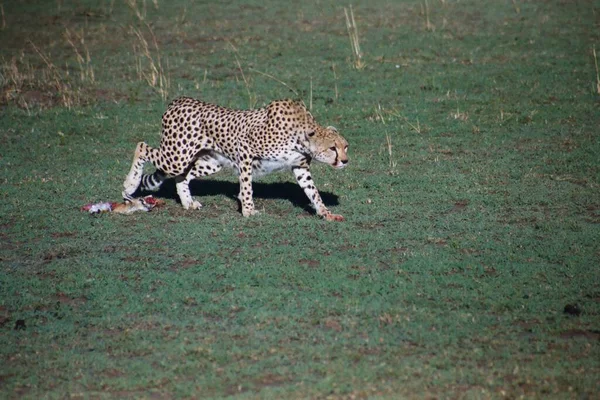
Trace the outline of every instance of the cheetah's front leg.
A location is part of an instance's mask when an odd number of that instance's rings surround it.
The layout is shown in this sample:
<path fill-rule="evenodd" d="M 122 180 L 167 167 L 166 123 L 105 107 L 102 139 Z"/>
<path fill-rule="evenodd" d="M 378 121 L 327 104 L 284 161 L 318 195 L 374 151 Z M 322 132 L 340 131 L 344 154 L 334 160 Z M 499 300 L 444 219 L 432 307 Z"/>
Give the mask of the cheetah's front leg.
<path fill-rule="evenodd" d="M 151 161 L 150 156 L 153 149 L 143 142 L 139 142 L 136 148 L 132 164 L 129 172 L 123 184 L 124 189 L 122 193 L 123 199 L 127 201 L 133 200 L 133 195 L 138 188 L 140 184 L 142 177 L 144 164 L 148 161 Z"/>
<path fill-rule="evenodd" d="M 292 170 L 298 183 L 305 193 L 311 202 L 318 215 L 328 221 L 344 221 L 344 217 L 340 215 L 331 213 L 326 207 L 323 202 L 317 189 L 314 184 L 308 165 L 300 167 L 293 167 Z"/>
<path fill-rule="evenodd" d="M 243 216 L 246 217 L 259 213 L 254 208 L 252 182 L 252 158 L 248 158 L 240 161 L 238 166 L 239 172 L 240 192 L 237 198 L 240 200 Z"/>

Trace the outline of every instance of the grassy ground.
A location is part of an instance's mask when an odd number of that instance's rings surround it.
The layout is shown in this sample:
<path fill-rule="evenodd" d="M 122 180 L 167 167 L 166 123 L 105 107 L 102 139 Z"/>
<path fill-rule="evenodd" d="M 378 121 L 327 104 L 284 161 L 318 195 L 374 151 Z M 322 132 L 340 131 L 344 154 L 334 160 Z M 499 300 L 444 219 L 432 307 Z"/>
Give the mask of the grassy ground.
<path fill-rule="evenodd" d="M 0 1 L 0 172 L 0 391 L 3 398 L 164 398 L 237 396 L 241 398 L 497 398 L 595 398 L 600 391 L 600 140 L 598 135 L 600 99 L 593 49 L 600 51 L 600 2 L 543 1 L 354 1 L 353 9 L 362 58 L 352 54 L 343 4 L 328 2 L 229 1 L 214 5 L 187 1 L 80 1 L 74 2 Z M 161 114 L 170 98 L 185 94 L 231 107 L 255 107 L 281 97 L 301 97 L 323 125 L 336 125 L 350 143 L 350 166 L 341 172 L 317 165 L 313 175 L 330 209 L 347 217 L 344 223 L 327 223 L 314 216 L 290 173 L 271 176 L 255 184 L 258 216 L 244 220 L 237 210 L 235 178 L 223 174 L 196 183 L 191 189 L 206 207 L 200 211 L 184 211 L 177 203 L 171 182 L 159 194 L 168 204 L 148 214 L 91 216 L 78 209 L 88 202 L 117 200 L 137 141 L 158 145 Z"/>

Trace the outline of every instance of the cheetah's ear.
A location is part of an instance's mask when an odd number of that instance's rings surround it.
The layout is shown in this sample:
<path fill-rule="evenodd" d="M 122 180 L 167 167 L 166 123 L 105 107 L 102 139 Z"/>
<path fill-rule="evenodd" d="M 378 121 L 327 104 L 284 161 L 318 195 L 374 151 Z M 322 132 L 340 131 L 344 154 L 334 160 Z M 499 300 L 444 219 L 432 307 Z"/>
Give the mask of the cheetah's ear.
<path fill-rule="evenodd" d="M 337 133 L 338 133 L 338 131 L 336 127 L 332 126 L 327 126 L 329 127 L 325 128 L 333 131 Z"/>

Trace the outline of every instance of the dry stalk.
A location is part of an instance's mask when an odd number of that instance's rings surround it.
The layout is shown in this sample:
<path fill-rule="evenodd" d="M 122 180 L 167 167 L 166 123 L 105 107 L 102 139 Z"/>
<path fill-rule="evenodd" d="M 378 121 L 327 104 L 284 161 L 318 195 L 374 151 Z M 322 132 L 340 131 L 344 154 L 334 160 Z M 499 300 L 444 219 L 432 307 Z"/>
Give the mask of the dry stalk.
<path fill-rule="evenodd" d="M 388 150 L 389 165 L 390 171 L 393 174 L 395 171 L 397 166 L 397 162 L 393 160 L 393 146 L 391 137 L 387 131 L 386 130 L 385 136 L 386 134 L 386 142 Z"/>
<path fill-rule="evenodd" d="M 183 10 L 180 16 L 176 17 L 177 25 L 181 26 L 182 25 L 186 22 L 187 16 L 187 7 L 184 6 Z"/>
<path fill-rule="evenodd" d="M 360 49 L 359 38 L 357 27 L 354 16 L 352 7 L 350 4 L 349 11 L 345 7 L 344 10 L 346 21 L 346 25 L 348 33 L 353 54 L 354 62 L 354 67 L 359 70 L 364 68 L 365 64 L 362 60 L 362 53 Z"/>
<path fill-rule="evenodd" d="M 254 108 L 257 102 L 257 100 L 256 95 L 251 92 L 249 82 L 246 77 L 240 62 L 237 56 L 237 54 L 234 54 L 238 68 L 242 76 L 243 81 L 247 92 L 248 97 L 249 105 L 250 108 Z"/>
<path fill-rule="evenodd" d="M 312 75 L 310 78 L 310 90 L 309 107 L 309 111 L 312 111 L 313 97 L 313 86 Z"/>
<path fill-rule="evenodd" d="M 332 64 L 332 68 L 334 79 L 334 83 L 335 99 L 337 102 L 338 98 L 338 94 L 337 77 L 335 63 Z"/>
<path fill-rule="evenodd" d="M 137 18 L 141 21 L 144 21 L 146 16 L 146 1 L 142 0 L 142 7 L 143 7 L 142 11 L 140 11 L 137 4 L 137 0 L 125 0 L 126 3 L 131 9 L 135 14 Z"/>
<path fill-rule="evenodd" d="M 456 112 L 450 113 L 451 116 L 456 120 L 466 121 L 470 118 L 469 117 L 468 113 L 460 111 L 459 102 L 457 94 L 455 93 L 456 108 Z M 450 97 L 449 91 L 446 96 Z"/>
<path fill-rule="evenodd" d="M 429 31 L 433 31 L 435 30 L 435 26 L 432 24 L 431 24 L 429 16 L 429 11 L 428 0 L 425 0 L 425 2 L 424 11 L 423 9 L 423 5 L 421 6 L 426 18 L 426 30 Z"/>
<path fill-rule="evenodd" d="M 240 72 L 247 92 L 249 104 L 249 108 L 254 108 L 257 102 L 257 96 L 251 92 L 249 80 L 246 77 L 238 57 L 238 49 L 234 46 L 232 42 L 228 40 L 228 43 L 232 49 L 234 53 L 234 55 L 238 68 Z"/>
<path fill-rule="evenodd" d="M 512 0 L 512 3 L 514 7 L 516 13 L 519 14 L 520 14 L 520 7 L 517 5 L 516 0 Z"/>
<path fill-rule="evenodd" d="M 596 53 L 595 47 L 594 45 L 592 50 L 594 59 L 596 74 L 596 91 L 600 96 L 600 75 L 597 58 Z"/>

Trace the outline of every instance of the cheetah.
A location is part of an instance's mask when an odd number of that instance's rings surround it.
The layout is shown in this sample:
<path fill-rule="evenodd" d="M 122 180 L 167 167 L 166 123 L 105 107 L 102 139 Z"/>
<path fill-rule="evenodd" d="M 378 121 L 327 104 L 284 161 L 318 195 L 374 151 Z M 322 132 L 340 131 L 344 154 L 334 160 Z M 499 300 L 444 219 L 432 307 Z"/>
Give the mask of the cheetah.
<path fill-rule="evenodd" d="M 144 142 L 138 142 L 131 168 L 124 183 L 123 198 L 129 202 L 140 185 L 143 189 L 156 190 L 166 178 L 175 177 L 176 189 L 182 205 L 186 209 L 199 209 L 203 205 L 192 198 L 189 187 L 191 180 L 216 173 L 224 168 L 233 170 L 239 176 L 240 191 L 238 196 L 243 216 L 247 217 L 257 213 L 254 207 L 252 184 L 253 178 L 286 169 L 290 169 L 318 215 L 328 221 L 344 221 L 343 217 L 329 211 L 324 204 L 309 172 L 312 159 L 327 164 L 337 169 L 343 169 L 348 163 L 348 143 L 334 127 L 321 127 L 302 103 L 288 99 L 273 101 L 264 108 L 249 110 L 234 110 L 187 97 L 181 97 L 171 102 L 162 117 L 162 136 L 159 148 L 152 148 Z M 146 162 L 152 163 L 157 169 L 153 174 L 143 175 L 143 167 Z"/>

